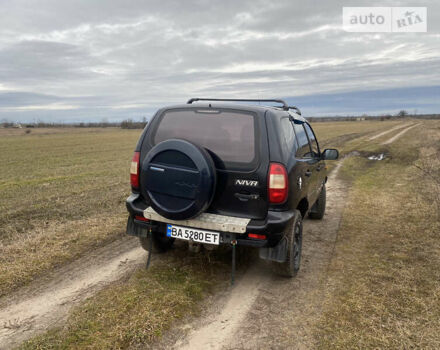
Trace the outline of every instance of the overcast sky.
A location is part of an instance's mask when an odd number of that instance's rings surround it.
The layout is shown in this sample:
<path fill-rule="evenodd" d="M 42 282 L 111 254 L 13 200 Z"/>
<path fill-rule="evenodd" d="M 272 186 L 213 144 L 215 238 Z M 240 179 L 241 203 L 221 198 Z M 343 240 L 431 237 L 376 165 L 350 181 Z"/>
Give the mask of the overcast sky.
<path fill-rule="evenodd" d="M 403 108 L 420 113 L 440 111 L 440 4 L 439 0 L 425 1 L 301 1 L 297 0 L 281 1 L 227 1 L 145 1 L 97 1 L 93 0 L 15 1 L 0 1 L 0 120 L 6 118 L 12 121 L 72 121 L 137 119 L 150 116 L 155 109 L 166 104 L 183 102 L 192 97 L 214 97 L 285 98 L 301 107 L 306 116 L 321 115 L 376 113 L 394 113 Z M 342 6 L 428 6 L 428 33 L 347 33 L 342 30 Z"/>

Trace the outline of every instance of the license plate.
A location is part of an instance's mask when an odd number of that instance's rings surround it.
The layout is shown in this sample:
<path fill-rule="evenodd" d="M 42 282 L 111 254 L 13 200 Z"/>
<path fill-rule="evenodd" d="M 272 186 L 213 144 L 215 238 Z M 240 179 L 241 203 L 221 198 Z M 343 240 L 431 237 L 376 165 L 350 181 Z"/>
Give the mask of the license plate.
<path fill-rule="evenodd" d="M 167 227 L 167 236 L 170 237 L 202 243 L 217 245 L 219 245 L 220 237 L 219 232 L 208 231 L 195 228 L 184 227 L 168 224 Z"/>

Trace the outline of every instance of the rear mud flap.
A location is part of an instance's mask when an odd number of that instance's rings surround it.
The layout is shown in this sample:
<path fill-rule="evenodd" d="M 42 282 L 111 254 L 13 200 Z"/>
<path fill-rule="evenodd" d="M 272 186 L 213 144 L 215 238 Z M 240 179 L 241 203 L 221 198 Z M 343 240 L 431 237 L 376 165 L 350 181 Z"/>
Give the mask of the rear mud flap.
<path fill-rule="evenodd" d="M 285 262 L 285 261 L 287 257 L 287 237 L 283 237 L 280 241 L 275 247 L 269 248 L 260 248 L 259 251 L 259 256 L 261 259 L 278 262 L 281 263 Z"/>
<path fill-rule="evenodd" d="M 127 225 L 126 230 L 127 235 L 129 235 L 139 237 L 147 237 L 148 233 L 148 228 L 146 227 L 141 227 L 140 225 L 136 225 L 132 217 L 130 216 L 127 221 Z"/>

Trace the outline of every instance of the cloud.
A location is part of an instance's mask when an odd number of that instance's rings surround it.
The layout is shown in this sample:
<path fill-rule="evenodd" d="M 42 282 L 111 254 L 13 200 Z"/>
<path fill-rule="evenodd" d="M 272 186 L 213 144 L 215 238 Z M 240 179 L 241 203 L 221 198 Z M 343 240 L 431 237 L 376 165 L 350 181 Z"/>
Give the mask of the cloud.
<path fill-rule="evenodd" d="M 78 0 L 30 2 L 24 1 L 7 2 L 0 14 L 0 118 L 35 118 L 63 120 L 83 120 L 101 118 L 140 118 L 164 104 L 181 102 L 192 96 L 241 97 L 288 97 L 315 96 L 317 106 L 327 94 L 349 94 L 356 91 L 396 90 L 400 88 L 435 87 L 440 85 L 440 76 L 432 73 L 440 69 L 440 48 L 438 42 L 438 19 L 440 7 L 435 0 L 428 2 L 417 1 L 411 5 L 428 6 L 428 33 L 377 34 L 344 32 L 341 27 L 342 6 L 366 6 L 363 1 L 343 1 L 309 2 L 278 1 L 274 3 L 253 0 L 212 2 L 208 1 L 114 1 Z M 354 105 L 347 102 L 346 107 L 332 111 L 332 103 L 323 109 L 331 115 L 339 110 L 360 113 L 378 110 L 366 103 Z M 400 1 L 385 1 L 381 6 L 406 5 Z M 438 109 L 440 105 L 426 103 L 426 110 Z"/>

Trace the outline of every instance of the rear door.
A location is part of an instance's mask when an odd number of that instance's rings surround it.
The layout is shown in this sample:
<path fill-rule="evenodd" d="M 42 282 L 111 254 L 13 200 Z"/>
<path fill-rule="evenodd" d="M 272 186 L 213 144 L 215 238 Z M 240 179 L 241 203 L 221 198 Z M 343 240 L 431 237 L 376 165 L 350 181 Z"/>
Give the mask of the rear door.
<path fill-rule="evenodd" d="M 304 127 L 305 123 L 294 119 L 294 129 L 298 145 L 298 149 L 296 154 L 296 158 L 301 171 L 300 177 L 301 181 L 301 186 L 303 190 L 307 193 L 307 198 L 309 202 L 314 201 L 316 190 L 316 177 L 314 177 L 315 172 L 316 162 L 313 158 L 310 143 Z"/>
<path fill-rule="evenodd" d="M 267 179 L 268 149 L 265 128 L 263 112 L 256 112 L 245 110 L 218 108 L 200 108 L 186 108 L 165 110 L 158 118 L 150 139 L 153 145 L 167 139 L 176 138 L 188 140 L 205 148 L 210 154 L 216 166 L 217 172 L 217 181 L 216 190 L 213 201 L 207 211 L 218 214 L 257 219 L 264 219 L 267 214 Z"/>
<path fill-rule="evenodd" d="M 311 127 L 308 123 L 304 123 L 304 125 L 309 141 L 311 152 L 309 156 L 312 160 L 310 161 L 313 174 L 311 175 L 312 179 L 312 184 L 313 188 L 311 188 L 313 198 L 313 202 L 318 198 L 322 185 L 324 178 L 324 170 L 323 172 L 324 163 L 321 159 L 319 146 L 315 135 Z"/>

